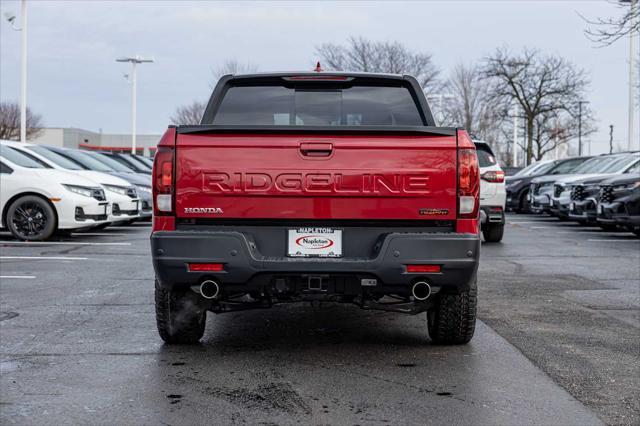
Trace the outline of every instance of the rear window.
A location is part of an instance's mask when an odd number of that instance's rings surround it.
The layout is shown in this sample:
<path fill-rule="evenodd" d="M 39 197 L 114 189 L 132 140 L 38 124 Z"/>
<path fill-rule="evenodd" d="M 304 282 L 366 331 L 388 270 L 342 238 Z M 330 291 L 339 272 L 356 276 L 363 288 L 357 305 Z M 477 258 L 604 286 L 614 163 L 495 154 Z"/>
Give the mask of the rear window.
<path fill-rule="evenodd" d="M 493 166 L 497 163 L 496 159 L 490 149 L 486 146 L 480 144 L 476 144 L 476 148 L 479 165 L 481 168 Z"/>
<path fill-rule="evenodd" d="M 417 105 L 408 87 L 399 85 L 395 86 L 354 85 L 345 87 L 321 85 L 312 86 L 254 85 L 231 86 L 226 91 L 211 123 L 203 124 L 228 125 L 294 126 L 420 126 L 424 125 Z"/>

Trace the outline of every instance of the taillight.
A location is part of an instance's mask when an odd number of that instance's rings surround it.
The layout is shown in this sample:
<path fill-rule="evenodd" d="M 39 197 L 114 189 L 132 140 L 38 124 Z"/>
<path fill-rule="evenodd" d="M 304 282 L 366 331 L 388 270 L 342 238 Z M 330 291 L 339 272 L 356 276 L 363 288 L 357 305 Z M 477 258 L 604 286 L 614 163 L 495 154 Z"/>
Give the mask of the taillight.
<path fill-rule="evenodd" d="M 163 146 L 159 146 L 154 158 L 153 173 L 153 186 L 154 208 L 154 214 L 159 215 L 171 215 L 173 212 L 173 188 L 174 166 L 174 148 Z"/>
<path fill-rule="evenodd" d="M 504 171 L 500 170 L 496 171 L 488 171 L 482 174 L 481 178 L 484 180 L 488 182 L 495 183 L 500 183 L 504 182 L 505 176 L 505 175 Z"/>
<path fill-rule="evenodd" d="M 474 219 L 478 217 L 479 205 L 479 197 L 480 181 L 479 168 L 477 156 L 473 143 L 466 132 L 460 131 L 458 141 L 458 217 L 466 219 Z"/>
<path fill-rule="evenodd" d="M 220 263 L 188 263 L 188 272 L 220 272 L 224 270 L 224 264 Z"/>
<path fill-rule="evenodd" d="M 425 264 L 411 264 L 406 266 L 406 273 L 441 273 L 441 265 Z"/>

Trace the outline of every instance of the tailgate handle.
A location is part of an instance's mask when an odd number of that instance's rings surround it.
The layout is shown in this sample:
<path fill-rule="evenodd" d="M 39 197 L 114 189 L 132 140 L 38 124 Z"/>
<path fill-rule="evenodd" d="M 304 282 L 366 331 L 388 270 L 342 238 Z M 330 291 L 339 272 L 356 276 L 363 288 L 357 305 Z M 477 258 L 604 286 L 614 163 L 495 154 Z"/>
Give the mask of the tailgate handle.
<path fill-rule="evenodd" d="M 330 143 L 323 143 L 305 142 L 301 142 L 300 145 L 300 151 L 303 156 L 310 157 L 327 157 L 331 155 L 333 151 L 333 145 Z"/>

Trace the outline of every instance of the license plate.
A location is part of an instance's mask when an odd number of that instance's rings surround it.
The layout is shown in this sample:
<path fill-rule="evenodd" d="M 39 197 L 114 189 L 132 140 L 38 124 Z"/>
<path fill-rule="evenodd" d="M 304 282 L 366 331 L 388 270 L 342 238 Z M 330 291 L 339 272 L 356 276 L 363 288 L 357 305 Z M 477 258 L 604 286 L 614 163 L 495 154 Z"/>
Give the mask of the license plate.
<path fill-rule="evenodd" d="M 111 205 L 107 205 L 106 207 L 105 205 L 105 214 L 107 215 L 111 214 Z"/>
<path fill-rule="evenodd" d="M 575 203 L 571 202 L 573 203 L 570 203 L 569 208 L 570 211 L 574 211 L 575 209 Z"/>
<path fill-rule="evenodd" d="M 293 257 L 342 257 L 342 229 L 308 227 L 310 228 L 301 228 L 288 230 L 288 256 Z"/>
<path fill-rule="evenodd" d="M 603 214 L 603 206 L 600 204 L 598 204 L 597 209 L 597 213 L 599 214 Z"/>

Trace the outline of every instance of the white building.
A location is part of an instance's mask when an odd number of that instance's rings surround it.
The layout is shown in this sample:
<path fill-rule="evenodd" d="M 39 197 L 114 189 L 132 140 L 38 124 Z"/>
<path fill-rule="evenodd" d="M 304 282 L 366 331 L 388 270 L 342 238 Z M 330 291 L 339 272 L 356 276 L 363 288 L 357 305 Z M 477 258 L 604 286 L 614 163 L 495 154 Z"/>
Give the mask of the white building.
<path fill-rule="evenodd" d="M 29 140 L 28 143 L 57 146 L 61 147 L 120 152 L 130 152 L 131 148 L 131 134 L 115 134 L 99 133 L 77 128 L 44 128 L 38 137 Z M 138 154 L 152 156 L 155 152 L 156 146 L 162 135 L 148 135 L 138 134 L 136 137 L 136 150 Z"/>

